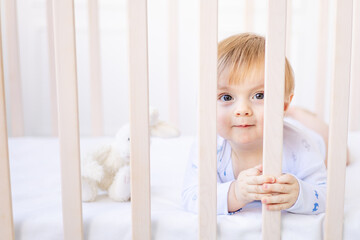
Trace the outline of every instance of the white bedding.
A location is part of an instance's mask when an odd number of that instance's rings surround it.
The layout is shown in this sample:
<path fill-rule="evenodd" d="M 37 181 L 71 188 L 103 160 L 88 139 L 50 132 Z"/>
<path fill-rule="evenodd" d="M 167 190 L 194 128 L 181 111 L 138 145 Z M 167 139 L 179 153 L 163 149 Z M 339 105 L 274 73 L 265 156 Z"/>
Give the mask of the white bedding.
<path fill-rule="evenodd" d="M 59 148 L 57 139 L 51 138 L 14 138 L 9 141 L 10 164 L 15 228 L 15 237 L 19 240 L 50 240 L 63 239 L 62 225 L 60 173 Z M 183 211 L 181 207 L 181 188 L 189 149 L 194 139 L 193 137 L 182 137 L 174 139 L 152 139 L 151 148 L 151 198 L 152 239 L 197 239 L 198 221 L 197 215 Z M 94 240 L 131 239 L 131 212 L 130 203 L 120 203 L 111 201 L 106 195 L 101 194 L 95 203 L 83 203 L 83 218 L 85 239 Z M 344 239 L 349 240 L 360 239 L 360 188 L 358 184 L 360 180 L 360 148 L 360 133 L 351 133 L 349 141 L 350 153 L 353 163 L 347 167 L 345 204 Z M 254 207 L 235 215 L 229 216 L 218 216 L 218 239 L 261 239 L 261 207 L 254 205 Z M 312 216 L 294 214 L 283 212 L 282 217 L 282 239 L 295 239 L 317 240 L 322 239 L 322 227 L 324 220 L 324 214 Z M 81 138 L 81 150 L 82 154 L 93 148 L 96 144 L 112 141 L 108 138 L 86 139 Z"/>

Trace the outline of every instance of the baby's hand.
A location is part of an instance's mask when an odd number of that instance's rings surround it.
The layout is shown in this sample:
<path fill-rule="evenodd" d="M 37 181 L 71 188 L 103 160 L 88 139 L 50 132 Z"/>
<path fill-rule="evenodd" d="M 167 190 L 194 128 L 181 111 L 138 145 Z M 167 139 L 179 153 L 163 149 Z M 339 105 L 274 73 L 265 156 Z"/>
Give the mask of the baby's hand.
<path fill-rule="evenodd" d="M 270 184 L 263 184 L 263 190 L 267 193 L 271 193 L 271 196 L 266 196 L 261 199 L 262 203 L 266 205 L 267 210 L 282 210 L 287 209 L 293 206 L 297 200 L 299 192 L 299 184 L 296 178 L 289 174 L 284 174 L 276 179 L 276 183 Z"/>
<path fill-rule="evenodd" d="M 275 183 L 275 178 L 271 176 L 266 176 L 262 175 L 262 165 L 242 171 L 238 176 L 237 180 L 235 182 L 235 196 L 237 201 L 243 206 L 255 200 L 260 200 L 265 198 L 263 197 L 271 197 L 271 194 L 268 193 L 268 191 L 264 190 L 262 186 L 265 183 Z"/>

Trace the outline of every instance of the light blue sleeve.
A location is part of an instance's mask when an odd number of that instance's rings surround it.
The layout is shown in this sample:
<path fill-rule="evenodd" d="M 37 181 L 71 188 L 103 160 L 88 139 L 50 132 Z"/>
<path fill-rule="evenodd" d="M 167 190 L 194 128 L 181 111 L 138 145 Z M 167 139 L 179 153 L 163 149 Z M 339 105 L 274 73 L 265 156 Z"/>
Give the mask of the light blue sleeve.
<path fill-rule="evenodd" d="M 291 208 L 287 209 L 288 212 L 304 214 L 317 214 L 325 212 L 326 204 L 326 183 L 318 183 L 308 182 L 300 179 L 296 177 L 299 183 L 300 189 L 297 201 Z"/>
<path fill-rule="evenodd" d="M 185 173 L 183 189 L 182 194 L 182 204 L 185 210 L 194 213 L 198 213 L 198 207 L 199 203 L 198 194 L 198 167 L 197 150 L 197 146 L 198 145 L 194 144 L 190 152 L 189 159 L 187 166 L 186 172 Z M 224 214 L 228 214 L 228 207 L 227 200 L 228 192 L 231 182 L 219 183 L 218 181 L 217 186 L 217 214 L 219 215 Z"/>
<path fill-rule="evenodd" d="M 290 165 L 290 172 L 298 181 L 300 189 L 297 201 L 295 203 L 291 208 L 287 209 L 288 212 L 304 214 L 317 214 L 325 212 L 326 204 L 327 171 L 325 165 L 325 154 L 326 150 L 325 143 L 321 143 L 322 139 L 314 133 L 303 133 L 297 137 L 296 146 L 293 146 L 290 154 L 293 159 L 292 163 Z"/>

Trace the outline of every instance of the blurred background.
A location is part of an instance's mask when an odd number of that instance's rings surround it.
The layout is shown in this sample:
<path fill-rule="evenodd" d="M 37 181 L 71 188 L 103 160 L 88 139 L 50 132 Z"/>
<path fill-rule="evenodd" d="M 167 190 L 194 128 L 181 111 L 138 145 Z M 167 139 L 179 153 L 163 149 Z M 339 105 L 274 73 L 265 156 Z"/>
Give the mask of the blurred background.
<path fill-rule="evenodd" d="M 177 125 L 183 135 L 195 135 L 197 120 L 197 87 L 199 63 L 199 2 L 195 0 L 148 0 L 148 44 L 150 105 L 159 109 L 160 119 L 171 122 L 169 115 L 169 103 L 173 97 L 168 92 L 168 83 L 173 78 L 178 80 L 179 106 Z M 294 71 L 296 84 L 293 104 L 315 111 L 315 103 L 319 96 L 325 100 L 324 119 L 328 121 L 329 110 L 328 108 L 331 73 L 334 39 L 335 2 L 331 0 L 327 1 L 299 0 L 289 0 L 288 5 L 287 41 L 286 52 Z M 33 136 L 53 136 L 51 86 L 54 82 L 49 70 L 53 60 L 49 52 L 49 33 L 47 13 L 48 0 L 17 0 L 17 26 L 20 66 L 21 92 L 24 115 L 24 135 Z M 128 32 L 136 29 L 128 29 L 127 18 L 127 2 L 123 0 L 98 0 L 101 79 L 102 89 L 103 135 L 113 136 L 121 126 L 129 121 L 128 68 Z M 91 113 L 92 105 L 90 100 L 89 31 L 88 0 L 75 0 L 75 13 L 79 109 L 80 135 L 91 136 Z M 218 17 L 218 41 L 231 35 L 248 31 L 266 36 L 266 0 L 219 0 Z M 9 86 L 10 77 L 7 69 L 8 47 L 4 22 L 2 18 L 2 28 L 8 127 L 8 135 L 13 137 L 11 115 L 12 109 Z M 168 72 L 171 58 L 169 42 L 170 37 L 175 35 L 176 57 L 177 76 L 173 76 Z M 319 62 L 324 63 L 326 84 L 322 88 L 322 93 L 316 90 L 317 71 Z M 318 44 L 325 46 L 327 50 L 322 55 L 322 59 L 318 59 Z M 169 12 L 170 4 L 176 8 L 175 12 Z M 320 10 L 324 10 L 327 14 L 320 14 Z M 320 19 L 326 19 L 325 23 Z"/>

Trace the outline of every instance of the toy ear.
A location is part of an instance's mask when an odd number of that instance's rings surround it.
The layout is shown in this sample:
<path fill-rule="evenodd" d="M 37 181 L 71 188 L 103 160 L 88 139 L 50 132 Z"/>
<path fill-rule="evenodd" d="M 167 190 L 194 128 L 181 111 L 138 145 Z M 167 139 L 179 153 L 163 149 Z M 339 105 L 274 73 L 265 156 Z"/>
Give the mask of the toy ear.
<path fill-rule="evenodd" d="M 154 108 L 150 106 L 149 109 L 149 124 L 150 126 L 154 126 L 158 123 L 159 117 L 159 113 L 158 109 Z"/>
<path fill-rule="evenodd" d="M 150 127 L 150 135 L 154 137 L 170 138 L 174 137 L 178 137 L 180 134 L 179 130 L 175 127 L 163 121 L 161 121 L 156 124 L 157 125 L 151 126 Z"/>

